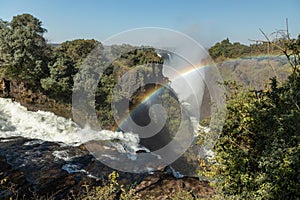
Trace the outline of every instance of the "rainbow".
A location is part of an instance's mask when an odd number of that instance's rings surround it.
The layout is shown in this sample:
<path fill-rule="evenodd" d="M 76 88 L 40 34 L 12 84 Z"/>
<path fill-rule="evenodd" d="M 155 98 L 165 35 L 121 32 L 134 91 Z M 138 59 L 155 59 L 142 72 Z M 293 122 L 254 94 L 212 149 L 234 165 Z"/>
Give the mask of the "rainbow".
<path fill-rule="evenodd" d="M 122 125 L 126 123 L 129 119 L 130 115 L 136 113 L 134 112 L 138 112 L 140 109 L 146 102 L 159 95 L 162 94 L 165 88 L 163 85 L 157 85 L 156 87 L 152 88 L 145 93 L 141 96 L 141 102 L 133 107 L 132 109 L 131 107 L 131 111 L 123 115 L 119 120 L 119 126 L 122 127 Z M 120 129 L 119 127 L 115 127 L 114 126 L 113 131 L 120 131 Z"/>
<path fill-rule="evenodd" d="M 118 120 L 119 124 L 120 127 L 128 121 L 130 116 L 136 112 L 138 112 L 141 107 L 148 101 L 155 97 L 162 94 L 165 91 L 166 87 L 158 84 L 156 87 L 152 88 L 145 93 L 141 96 L 141 100 L 139 104 L 135 105 L 131 110 L 131 111 L 125 114 Z M 185 76 L 187 76 L 193 73 L 198 73 L 199 68 L 201 68 L 209 66 L 210 65 L 201 64 L 203 65 L 199 64 L 201 65 L 197 65 L 198 67 L 191 66 L 184 69 L 180 71 L 176 71 L 176 76 L 170 78 L 168 79 L 172 82 L 181 78 Z M 121 131 L 119 127 L 113 127 L 113 131 Z"/>
<path fill-rule="evenodd" d="M 141 102 L 131 109 L 131 111 L 123 115 L 119 120 L 119 125 L 121 126 L 127 122 L 131 114 L 132 114 L 138 111 L 146 102 L 159 95 L 167 88 L 161 85 L 158 85 L 155 87 L 143 94 Z M 205 63 L 198 64 L 197 67 L 196 67 L 192 65 L 186 68 L 179 71 L 176 71 L 176 76 L 168 78 L 172 82 L 178 80 L 178 79 L 189 75 L 195 73 L 199 73 L 199 69 L 201 68 L 210 66 L 209 63 Z M 283 55 L 269 55 L 261 54 L 263 55 L 258 55 L 246 57 L 242 57 L 226 60 L 221 63 L 228 63 L 242 60 L 255 59 L 261 59 L 274 58 L 283 57 Z M 113 131 L 120 131 L 120 127 L 113 127 Z"/>
<path fill-rule="evenodd" d="M 259 54 L 258 55 L 248 56 L 239 57 L 230 59 L 226 59 L 225 61 L 222 61 L 215 64 L 227 63 L 234 62 L 234 61 L 247 60 L 252 60 L 265 59 L 272 58 L 270 59 L 279 58 L 286 58 L 285 55 L 279 55 L 281 54 L 275 55 L 277 54 L 273 55 Z"/>

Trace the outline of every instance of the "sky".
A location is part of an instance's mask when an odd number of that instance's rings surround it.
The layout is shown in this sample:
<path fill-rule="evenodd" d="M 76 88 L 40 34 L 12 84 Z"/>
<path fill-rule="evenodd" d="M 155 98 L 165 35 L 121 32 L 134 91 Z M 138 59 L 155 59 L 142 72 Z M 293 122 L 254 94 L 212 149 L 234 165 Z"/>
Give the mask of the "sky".
<path fill-rule="evenodd" d="M 203 47 L 208 47 L 228 37 L 231 41 L 247 44 L 251 43 L 251 40 L 259 40 L 264 39 L 263 35 L 259 32 L 260 27 L 265 33 L 271 33 L 275 31 L 285 29 L 285 22 L 287 17 L 289 22 L 289 29 L 292 36 L 295 37 L 300 33 L 300 0 L 254 0 L 250 1 L 232 0 L 132 0 L 43 0 L 0 0 L 0 18 L 7 21 L 11 20 L 13 16 L 24 13 L 29 13 L 41 20 L 44 27 L 49 31 L 44 35 L 50 43 L 60 43 L 67 40 L 79 39 L 95 39 L 102 41 L 111 36 L 130 29 L 146 27 L 158 27 L 171 29 L 185 33 L 200 43 Z"/>

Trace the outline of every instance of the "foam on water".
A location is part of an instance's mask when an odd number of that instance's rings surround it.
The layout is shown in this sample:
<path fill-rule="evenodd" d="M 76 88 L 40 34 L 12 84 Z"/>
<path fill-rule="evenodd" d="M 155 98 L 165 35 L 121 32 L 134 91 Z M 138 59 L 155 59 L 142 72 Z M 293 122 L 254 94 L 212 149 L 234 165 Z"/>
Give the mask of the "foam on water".
<path fill-rule="evenodd" d="M 139 150 L 148 150 L 139 145 L 139 139 L 138 135 L 131 133 L 115 132 L 108 130 L 95 131 L 87 126 L 82 129 L 70 119 L 60 117 L 50 112 L 40 111 L 35 112 L 29 111 L 23 106 L 16 102 L 14 102 L 10 99 L 6 99 L 0 98 L 0 138 L 8 138 L 21 136 L 22 137 L 36 139 L 33 143 L 41 143 L 44 141 L 60 142 L 69 145 L 79 145 L 92 140 L 111 140 L 114 147 L 121 153 L 134 153 Z M 56 157 L 62 156 L 61 152 L 57 153 Z M 25 145 L 29 145 L 33 142 L 29 143 Z"/>
<path fill-rule="evenodd" d="M 77 156 L 70 156 L 68 150 L 59 150 L 61 151 L 56 151 L 52 152 L 52 154 L 55 158 L 56 159 L 60 159 L 65 161 L 69 161 L 76 157 Z"/>
<path fill-rule="evenodd" d="M 41 111 L 33 112 L 29 111 L 18 103 L 14 102 L 10 99 L 6 99 L 0 98 L 0 137 L 4 138 L 16 136 L 22 136 L 22 137 L 38 139 L 46 141 L 54 141 L 68 143 L 80 142 L 78 138 L 75 133 L 80 129 L 72 120 L 59 117 L 52 113 L 48 112 Z"/>

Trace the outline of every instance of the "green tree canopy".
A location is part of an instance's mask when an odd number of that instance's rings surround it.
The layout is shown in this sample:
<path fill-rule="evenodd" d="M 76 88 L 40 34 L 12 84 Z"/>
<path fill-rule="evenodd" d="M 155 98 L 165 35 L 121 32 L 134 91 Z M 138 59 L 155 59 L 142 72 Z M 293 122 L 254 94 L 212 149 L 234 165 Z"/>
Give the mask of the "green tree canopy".
<path fill-rule="evenodd" d="M 42 25 L 41 21 L 29 14 L 23 14 L 14 17 L 11 22 L 0 21 L 0 68 L 1 74 L 7 78 L 13 79 L 17 79 L 29 82 L 36 82 L 40 79 L 48 76 L 48 70 L 47 63 L 50 57 L 51 53 L 51 49 L 47 44 L 45 39 L 42 34 L 47 31 L 40 25 Z"/>
<path fill-rule="evenodd" d="M 97 46 L 101 49 L 101 43 L 95 40 L 89 40 L 79 39 L 76 40 L 64 42 L 58 47 L 54 48 L 52 53 L 51 60 L 48 64 L 49 71 L 50 75 L 48 77 L 41 79 L 41 84 L 43 89 L 47 92 L 49 96 L 59 99 L 70 103 L 74 80 L 73 79 L 75 75 L 78 71 L 84 60 L 93 49 Z"/>
<path fill-rule="evenodd" d="M 38 19 L 29 14 L 21 14 L 23 15 L 18 15 L 13 17 L 12 21 L 9 23 L 11 27 L 13 30 L 22 29 L 27 29 L 41 35 L 47 31 L 46 29 L 42 27 L 42 22 Z"/>
<path fill-rule="evenodd" d="M 62 53 L 66 54 L 72 61 L 75 65 L 76 68 L 79 68 L 83 61 L 88 55 L 97 45 L 101 45 L 99 42 L 93 39 L 89 40 L 79 39 L 75 39 L 77 40 L 63 42 L 61 45 L 56 51 L 60 51 Z"/>

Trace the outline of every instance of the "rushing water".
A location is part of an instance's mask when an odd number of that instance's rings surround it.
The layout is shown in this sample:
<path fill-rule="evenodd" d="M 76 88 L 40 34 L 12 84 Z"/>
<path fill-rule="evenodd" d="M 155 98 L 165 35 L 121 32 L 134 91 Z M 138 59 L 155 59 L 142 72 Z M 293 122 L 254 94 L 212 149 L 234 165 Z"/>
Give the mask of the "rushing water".
<path fill-rule="evenodd" d="M 69 145 L 79 145 L 92 140 L 114 141 L 114 147 L 118 149 L 121 152 L 134 153 L 139 150 L 145 150 L 145 148 L 139 146 L 139 139 L 138 135 L 131 133 L 114 132 L 107 130 L 103 130 L 98 132 L 91 130 L 88 126 L 82 129 L 75 123 L 72 120 L 57 116 L 51 112 L 39 111 L 35 112 L 29 111 L 23 106 L 16 102 L 14 102 L 10 99 L 6 99 L 0 98 L 0 138 L 3 138 L 2 141 L 6 138 L 15 137 L 22 137 L 34 139 L 38 139 L 44 141 L 60 142 Z"/>
<path fill-rule="evenodd" d="M 102 145 L 103 149 L 116 149 L 118 152 L 127 154 L 128 159 L 135 160 L 138 154 L 138 151 L 149 152 L 149 150 L 139 145 L 139 139 L 138 135 L 131 133 L 114 132 L 108 130 L 104 130 L 97 132 L 89 128 L 90 127 L 81 128 L 75 123 L 71 119 L 67 119 L 56 115 L 50 112 L 40 111 L 35 112 L 29 111 L 18 103 L 8 99 L 0 98 L 0 148 L 10 161 L 13 165 L 26 167 L 29 162 L 37 162 L 41 164 L 44 163 L 44 157 L 36 158 L 37 151 L 41 153 L 54 156 L 54 160 L 62 160 L 66 162 L 61 168 L 69 173 L 82 173 L 92 177 L 95 176 L 84 170 L 75 160 L 83 154 L 72 148 L 95 140 L 100 141 L 100 145 Z M 33 139 L 26 142 L 12 153 L 9 149 L 5 150 L 5 143 L 14 140 L 19 140 L 19 137 Z M 195 175 L 195 169 L 185 169 L 185 175 Z M 111 153 L 106 154 L 108 155 L 103 154 L 102 158 L 111 160 L 115 159 Z M 182 175 L 171 167 L 173 175 L 180 178 Z M 48 142 L 53 142 L 62 147 L 52 147 Z M 48 148 L 41 150 L 43 151 L 34 149 L 46 145 Z M 28 158 L 23 158 L 22 154 L 29 156 Z M 176 168 L 178 164 L 171 165 Z M 20 158 L 17 158 L 19 154 Z"/>

